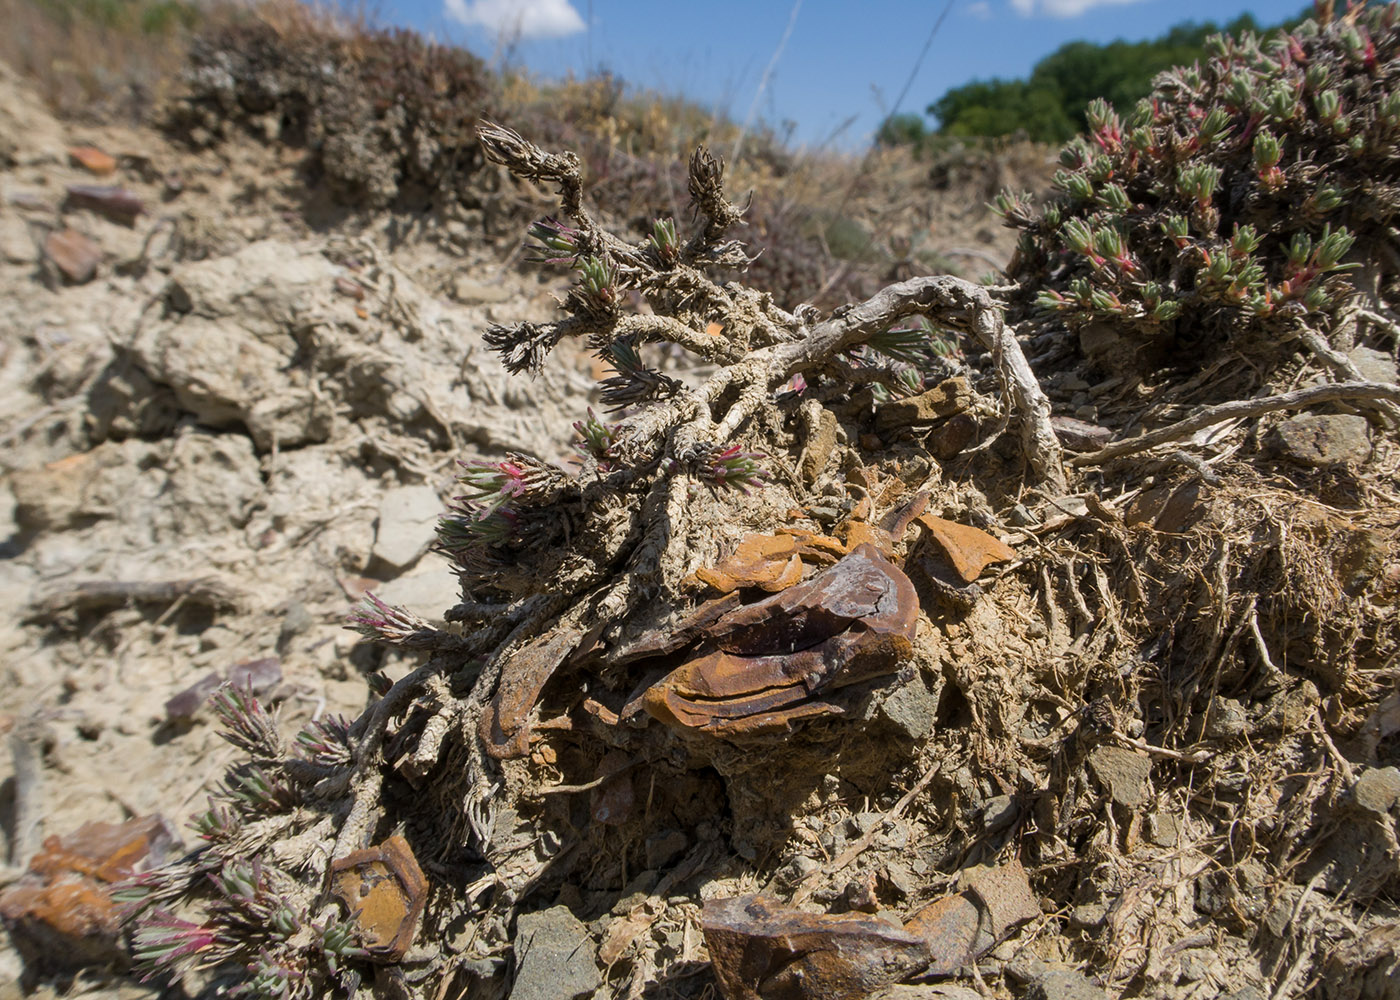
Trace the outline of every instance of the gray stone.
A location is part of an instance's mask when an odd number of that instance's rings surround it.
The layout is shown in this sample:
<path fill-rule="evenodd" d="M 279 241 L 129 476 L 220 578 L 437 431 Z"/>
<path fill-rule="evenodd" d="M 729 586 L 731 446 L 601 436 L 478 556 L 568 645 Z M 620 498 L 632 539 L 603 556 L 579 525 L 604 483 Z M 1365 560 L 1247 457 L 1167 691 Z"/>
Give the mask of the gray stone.
<path fill-rule="evenodd" d="M 924 738 L 932 732 L 936 721 L 938 706 L 938 695 L 929 685 L 921 670 L 909 681 L 890 693 L 879 706 L 878 715 L 894 729 L 901 738 L 911 741 L 916 741 Z"/>
<path fill-rule="evenodd" d="M 1103 989 L 1093 984 L 1077 971 L 1070 969 L 1058 969 L 1046 971 L 1032 981 L 1026 994 L 1027 1000 L 1105 1000 L 1106 994 Z"/>
<path fill-rule="evenodd" d="M 1203 735 L 1208 739 L 1226 739 L 1242 735 L 1246 731 L 1247 721 L 1247 714 L 1243 705 L 1237 700 L 1216 695 L 1211 701 L 1203 731 Z"/>
<path fill-rule="evenodd" d="M 1272 695 L 1261 708 L 1254 728 L 1261 734 L 1296 731 L 1309 723 L 1321 702 L 1321 697 L 1315 685 L 1310 681 L 1304 680 L 1295 688 Z"/>
<path fill-rule="evenodd" d="M 679 831 L 673 829 L 656 832 L 645 839 L 645 857 L 648 868 L 661 869 L 676 859 L 688 847 L 688 841 L 685 835 Z"/>
<path fill-rule="evenodd" d="M 1400 383 L 1400 376 L 1397 372 L 1396 362 L 1388 353 L 1367 347 L 1356 347 L 1347 355 L 1366 381 L 1394 384 Z"/>
<path fill-rule="evenodd" d="M 462 304 L 497 303 L 506 301 L 516 294 L 514 288 L 502 281 L 484 282 L 462 275 L 453 282 L 452 297 Z"/>
<path fill-rule="evenodd" d="M 13 264 L 33 264 L 38 255 L 36 243 L 26 222 L 15 214 L 0 215 L 0 260 Z"/>
<path fill-rule="evenodd" d="M 989 833 L 1005 828 L 1014 820 L 1017 810 L 1014 796 L 1009 795 L 1000 795 L 988 799 L 983 807 L 982 823 L 985 831 Z"/>
<path fill-rule="evenodd" d="M 513 948 L 516 958 L 515 980 L 510 993 L 510 1000 L 566 1000 L 593 992 L 602 981 L 594 957 L 595 948 L 586 928 L 565 906 L 558 906 L 545 910 L 518 916 Z"/>
<path fill-rule="evenodd" d="M 459 583 L 446 560 L 438 556 L 432 555 L 422 559 L 413 569 L 375 589 L 373 593 L 386 603 L 406 609 L 436 624 L 442 624 L 445 611 L 456 605 L 460 598 Z"/>
<path fill-rule="evenodd" d="M 1081 351 L 1090 358 L 1107 355 L 1119 349 L 1123 341 L 1113 324 L 1106 322 L 1095 322 L 1084 325 L 1079 331 L 1079 339 Z"/>
<path fill-rule="evenodd" d="M 393 488 L 387 491 L 380 501 L 373 557 L 399 570 L 412 566 L 427 550 L 434 540 L 436 523 L 443 510 L 443 504 L 432 486 L 420 485 Z"/>
<path fill-rule="evenodd" d="M 868 1000 L 981 1000 L 982 995 L 972 989 L 954 984 L 897 984 L 884 987 L 869 996 Z"/>
<path fill-rule="evenodd" d="M 1227 1000 L 1265 1000 L 1264 995 L 1254 986 L 1247 985 L 1228 995 Z"/>
<path fill-rule="evenodd" d="M 1176 816 L 1166 812 L 1156 812 L 1149 815 L 1147 827 L 1149 839 L 1156 845 L 1167 848 L 1178 847 L 1180 839 L 1180 825 Z"/>
<path fill-rule="evenodd" d="M 1321 467 L 1344 464 L 1358 464 L 1366 461 L 1371 453 L 1368 422 L 1364 417 L 1344 414 L 1301 414 L 1286 420 L 1276 427 L 1271 437 L 1272 444 L 1280 457 L 1306 467 Z"/>
<path fill-rule="evenodd" d="M 1085 930 L 1093 930 L 1101 927 L 1106 919 L 1108 911 L 1108 905 L 1100 902 L 1082 904 L 1074 907 L 1069 914 L 1069 922 L 1072 927 Z"/>
<path fill-rule="evenodd" d="M 1148 786 L 1151 770 L 1151 759 L 1144 753 L 1115 746 L 1100 746 L 1090 755 L 1088 763 L 1100 783 L 1104 785 L 1115 802 L 1130 809 L 1144 805 L 1148 799 Z"/>
<path fill-rule="evenodd" d="M 1356 806 L 1367 811 L 1383 816 L 1387 815 L 1400 800 L 1400 769 L 1392 766 L 1384 768 L 1367 768 L 1357 779 L 1351 790 L 1352 799 Z"/>

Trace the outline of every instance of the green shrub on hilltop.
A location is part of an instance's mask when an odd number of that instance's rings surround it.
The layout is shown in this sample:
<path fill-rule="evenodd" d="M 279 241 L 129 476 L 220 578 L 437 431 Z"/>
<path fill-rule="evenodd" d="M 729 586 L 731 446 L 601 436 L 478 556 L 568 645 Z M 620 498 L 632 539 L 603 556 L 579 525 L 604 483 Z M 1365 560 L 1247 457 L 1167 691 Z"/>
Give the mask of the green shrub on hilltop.
<path fill-rule="evenodd" d="M 1188 343 L 1266 333 L 1271 343 L 1307 326 L 1328 327 L 1352 287 L 1342 272 L 1388 248 L 1400 202 L 1400 6 L 1391 4 L 1332 18 L 1329 11 L 1265 41 L 1251 33 L 1210 38 L 1205 62 L 1160 75 L 1152 94 L 1123 117 L 1105 100 L 1089 104 L 1089 133 L 1062 148 L 1055 198 L 1041 211 L 1032 208 L 1028 197 L 1003 193 L 995 207 L 1022 235 L 1009 273 L 1024 289 L 1023 309 L 1051 313 L 1075 330 L 1101 323 L 1138 346 Z"/>
<path fill-rule="evenodd" d="M 1037 62 L 1028 78 L 977 80 L 952 88 L 925 109 L 938 123 L 932 135 L 947 138 L 995 137 L 1022 134 L 1037 142 L 1064 143 L 1088 126 L 1084 111 L 1091 100 L 1102 99 L 1124 108 L 1150 93 L 1155 76 L 1176 66 L 1189 65 L 1205 57 L 1205 40 L 1220 31 L 1235 35 L 1260 30 L 1256 21 L 1247 13 L 1225 25 L 1186 22 L 1175 26 L 1158 38 L 1135 42 L 1118 40 L 1105 44 L 1082 41 L 1069 42 Z M 878 139 L 883 144 L 923 144 L 924 132 L 911 130 L 907 124 L 891 122 L 882 127 Z"/>

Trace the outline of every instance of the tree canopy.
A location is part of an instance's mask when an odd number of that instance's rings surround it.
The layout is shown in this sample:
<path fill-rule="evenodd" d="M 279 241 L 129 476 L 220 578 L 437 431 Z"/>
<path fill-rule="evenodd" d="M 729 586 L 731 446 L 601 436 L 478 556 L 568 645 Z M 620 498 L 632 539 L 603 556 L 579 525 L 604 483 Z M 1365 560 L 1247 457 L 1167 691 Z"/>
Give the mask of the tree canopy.
<path fill-rule="evenodd" d="M 882 145 L 919 144 L 927 134 L 957 137 L 995 137 L 1024 132 L 1031 140 L 1061 144 L 1085 128 L 1084 109 L 1090 100 L 1103 97 L 1119 108 L 1127 108 L 1150 93 L 1154 76 L 1177 65 L 1188 65 L 1201 58 L 1206 38 L 1220 32 L 1235 34 L 1262 29 L 1252 16 L 1245 14 L 1226 24 L 1183 22 L 1156 39 L 1134 42 L 1119 40 L 1104 44 L 1082 41 L 1069 42 L 1038 62 L 1028 78 L 976 80 L 951 89 L 927 107 L 926 113 L 936 121 L 935 129 L 915 128 L 916 115 L 898 115 L 883 124 L 875 140 Z"/>

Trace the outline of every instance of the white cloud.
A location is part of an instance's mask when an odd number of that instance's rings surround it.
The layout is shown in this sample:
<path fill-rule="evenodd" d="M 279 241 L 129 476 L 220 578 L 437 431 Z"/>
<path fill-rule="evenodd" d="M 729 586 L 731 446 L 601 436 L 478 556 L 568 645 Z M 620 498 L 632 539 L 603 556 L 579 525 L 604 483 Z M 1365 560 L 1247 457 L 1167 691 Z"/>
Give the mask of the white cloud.
<path fill-rule="evenodd" d="M 468 27 L 480 27 L 490 32 L 523 40 L 565 37 L 585 30 L 586 23 L 569 0 L 444 0 L 444 13 L 450 18 Z"/>
<path fill-rule="evenodd" d="M 1077 17 L 1096 7 L 1136 3 L 1142 0 L 1011 0 L 1011 7 L 1023 16 L 1043 15 L 1059 18 Z"/>
<path fill-rule="evenodd" d="M 966 6 L 967 13 L 981 20 L 989 20 L 993 15 L 991 4 L 986 0 L 974 0 Z"/>

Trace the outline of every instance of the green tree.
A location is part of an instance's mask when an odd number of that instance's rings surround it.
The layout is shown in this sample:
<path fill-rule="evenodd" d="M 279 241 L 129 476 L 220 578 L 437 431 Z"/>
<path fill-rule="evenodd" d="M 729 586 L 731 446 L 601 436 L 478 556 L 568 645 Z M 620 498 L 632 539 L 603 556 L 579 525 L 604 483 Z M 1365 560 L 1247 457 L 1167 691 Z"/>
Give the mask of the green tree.
<path fill-rule="evenodd" d="M 1120 40 L 1105 44 L 1080 41 L 1067 43 L 1038 62 L 1027 79 L 976 80 L 950 90 L 926 109 L 938 121 L 937 135 L 966 137 L 1010 135 L 1020 131 L 1037 141 L 1061 144 L 1085 128 L 1084 109 L 1093 98 L 1104 98 L 1120 108 L 1128 108 L 1151 92 L 1152 79 L 1174 66 L 1192 64 L 1202 57 L 1205 38 L 1222 31 L 1233 35 L 1262 29 L 1252 16 L 1245 14 L 1227 24 L 1185 22 L 1172 28 L 1159 38 L 1137 42 Z"/>
<path fill-rule="evenodd" d="M 887 117 L 881 124 L 875 139 L 877 145 L 886 148 L 903 145 L 919 146 L 925 138 L 927 131 L 923 117 L 916 113 L 906 112 Z"/>

